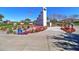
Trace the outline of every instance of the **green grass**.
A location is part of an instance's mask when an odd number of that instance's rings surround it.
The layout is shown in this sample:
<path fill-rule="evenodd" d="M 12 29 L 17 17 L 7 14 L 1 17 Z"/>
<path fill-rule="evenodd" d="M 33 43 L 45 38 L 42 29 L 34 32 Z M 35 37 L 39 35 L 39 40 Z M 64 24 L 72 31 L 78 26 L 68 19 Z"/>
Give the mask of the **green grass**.
<path fill-rule="evenodd" d="M 79 25 L 79 23 L 74 23 L 75 25 Z"/>
<path fill-rule="evenodd" d="M 2 23 L 1 25 L 0 23 L 0 27 L 4 27 L 7 28 L 12 29 L 13 25 L 14 24 L 8 24 Z M 18 26 L 20 24 L 17 22 L 16 26 Z M 28 25 L 26 22 L 25 25 Z"/>
<path fill-rule="evenodd" d="M 79 22 L 74 22 L 75 25 L 79 26 Z"/>
<path fill-rule="evenodd" d="M 10 28 L 9 29 L 13 27 L 13 25 L 11 24 L 0 24 L 0 27 Z"/>

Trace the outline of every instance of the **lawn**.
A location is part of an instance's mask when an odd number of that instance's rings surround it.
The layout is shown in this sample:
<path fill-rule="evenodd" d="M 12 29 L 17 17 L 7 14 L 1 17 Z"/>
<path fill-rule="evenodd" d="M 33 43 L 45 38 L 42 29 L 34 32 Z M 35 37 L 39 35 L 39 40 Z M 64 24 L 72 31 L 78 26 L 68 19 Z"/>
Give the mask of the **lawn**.
<path fill-rule="evenodd" d="M 0 29 L 3 28 L 13 29 L 11 28 L 15 25 L 11 24 L 1 23 L 0 25 Z M 19 23 L 17 21 L 16 23 L 16 27 L 18 27 Z M 26 26 L 29 25 L 25 23 L 24 25 Z"/>
<path fill-rule="evenodd" d="M 74 22 L 75 25 L 79 26 L 79 22 Z"/>
<path fill-rule="evenodd" d="M 0 27 L 11 28 L 13 27 L 13 24 L 0 24 Z"/>

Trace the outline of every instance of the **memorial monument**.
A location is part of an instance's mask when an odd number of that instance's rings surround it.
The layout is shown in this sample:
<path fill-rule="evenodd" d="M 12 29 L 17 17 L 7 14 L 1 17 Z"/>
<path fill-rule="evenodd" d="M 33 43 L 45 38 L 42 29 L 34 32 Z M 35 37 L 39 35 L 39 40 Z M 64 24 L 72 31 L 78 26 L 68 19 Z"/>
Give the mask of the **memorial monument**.
<path fill-rule="evenodd" d="M 42 11 L 37 18 L 36 23 L 38 25 L 43 26 L 47 26 L 47 15 L 46 17 L 47 10 L 44 6 Z"/>

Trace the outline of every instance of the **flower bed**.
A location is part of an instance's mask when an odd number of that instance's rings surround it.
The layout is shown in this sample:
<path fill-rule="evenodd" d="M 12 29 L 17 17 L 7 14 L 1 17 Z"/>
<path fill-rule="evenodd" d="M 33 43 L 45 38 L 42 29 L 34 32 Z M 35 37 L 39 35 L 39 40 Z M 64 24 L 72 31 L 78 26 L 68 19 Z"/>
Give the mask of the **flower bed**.
<path fill-rule="evenodd" d="M 47 27 L 39 26 L 34 26 L 31 28 L 27 29 L 23 32 L 22 32 L 18 34 L 25 34 L 38 32 L 43 31 L 46 29 L 47 29 Z"/>
<path fill-rule="evenodd" d="M 34 26 L 33 30 L 36 32 L 45 31 L 43 30 L 47 29 L 47 27 L 41 26 Z"/>
<path fill-rule="evenodd" d="M 73 25 L 72 27 L 68 26 L 69 27 L 64 27 L 60 29 L 68 33 L 71 33 L 76 31 L 74 27 L 73 29 Z"/>
<path fill-rule="evenodd" d="M 11 29 L 8 28 L 7 30 L 7 34 L 11 34 L 9 33 L 13 34 L 11 33 L 15 34 L 22 35 L 30 33 L 34 33 L 38 32 L 43 31 L 46 29 L 47 29 L 47 27 L 41 26 L 34 26 L 30 28 L 27 28 L 25 31 L 24 28 L 17 29 L 19 28 L 15 27 Z M 2 30 L 6 30 L 4 29 L 6 28 L 2 29 Z"/>

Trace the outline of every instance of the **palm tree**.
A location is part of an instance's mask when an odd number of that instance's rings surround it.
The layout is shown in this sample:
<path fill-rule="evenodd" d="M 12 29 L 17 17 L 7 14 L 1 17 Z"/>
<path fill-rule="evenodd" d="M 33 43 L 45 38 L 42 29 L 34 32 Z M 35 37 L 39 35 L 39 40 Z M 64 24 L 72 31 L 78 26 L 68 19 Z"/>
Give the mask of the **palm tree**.
<path fill-rule="evenodd" d="M 1 22 L 3 17 L 4 19 L 4 17 L 1 13 L 0 16 L 0 20 Z"/>

